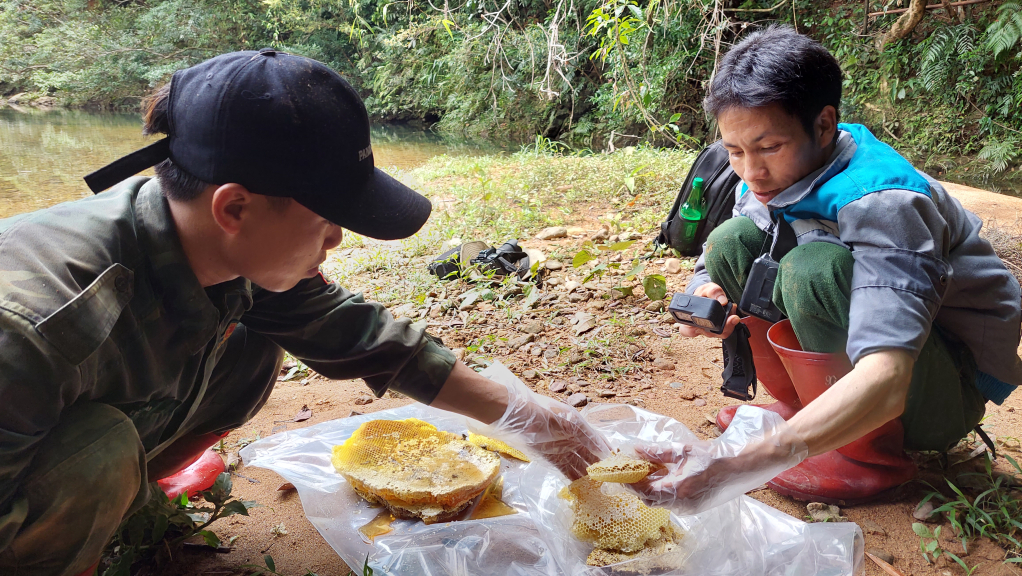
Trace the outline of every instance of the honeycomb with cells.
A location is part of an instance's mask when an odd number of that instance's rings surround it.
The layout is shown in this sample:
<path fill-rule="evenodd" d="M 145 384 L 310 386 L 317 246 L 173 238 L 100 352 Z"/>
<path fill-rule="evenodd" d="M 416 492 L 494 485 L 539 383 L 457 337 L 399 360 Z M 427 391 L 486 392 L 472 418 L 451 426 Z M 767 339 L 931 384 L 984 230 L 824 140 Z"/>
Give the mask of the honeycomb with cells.
<path fill-rule="evenodd" d="M 462 436 L 439 430 L 429 423 L 413 418 L 403 420 L 375 420 L 363 423 L 347 441 L 333 448 L 332 463 L 359 494 L 371 501 L 378 500 L 397 505 L 404 509 L 425 506 L 446 510 L 462 507 L 485 490 L 499 474 L 500 460 L 498 455 L 463 440 Z"/>
<path fill-rule="evenodd" d="M 620 483 L 633 483 L 641 481 L 655 469 L 655 465 L 647 461 L 620 454 L 616 454 L 589 466 L 587 470 L 588 476 L 594 480 L 601 482 Z"/>
<path fill-rule="evenodd" d="M 656 540 L 662 536 L 662 529 L 670 523 L 670 512 L 664 508 L 652 508 L 645 505 L 634 494 L 622 491 L 608 495 L 601 489 L 604 484 L 585 475 L 562 490 L 560 496 L 568 501 L 573 513 L 572 532 L 581 540 L 591 543 L 597 548 L 609 551 L 632 553 L 643 549 L 649 541 Z"/>
<path fill-rule="evenodd" d="M 524 453 L 502 441 L 494 439 L 478 434 L 470 432 L 467 438 L 468 442 L 485 449 L 528 463 L 530 460 Z"/>

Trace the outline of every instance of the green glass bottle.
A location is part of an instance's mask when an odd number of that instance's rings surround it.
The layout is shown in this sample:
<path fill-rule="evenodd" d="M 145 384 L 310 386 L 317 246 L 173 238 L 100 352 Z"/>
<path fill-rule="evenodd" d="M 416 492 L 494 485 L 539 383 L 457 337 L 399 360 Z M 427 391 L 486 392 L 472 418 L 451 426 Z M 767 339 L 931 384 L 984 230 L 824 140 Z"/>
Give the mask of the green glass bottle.
<path fill-rule="evenodd" d="M 691 193 L 678 211 L 683 224 L 681 239 L 682 253 L 689 249 L 696 248 L 698 230 L 701 222 L 706 218 L 706 210 L 703 200 L 703 178 L 693 178 Z"/>

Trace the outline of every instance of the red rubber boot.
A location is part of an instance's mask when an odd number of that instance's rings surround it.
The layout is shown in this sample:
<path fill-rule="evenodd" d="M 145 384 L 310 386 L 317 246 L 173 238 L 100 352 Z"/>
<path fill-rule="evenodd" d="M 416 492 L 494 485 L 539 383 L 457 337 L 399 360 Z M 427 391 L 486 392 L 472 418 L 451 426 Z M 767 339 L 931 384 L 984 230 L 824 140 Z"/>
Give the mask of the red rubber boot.
<path fill-rule="evenodd" d="M 868 501 L 914 477 L 917 467 L 903 450 L 904 431 L 900 418 L 896 418 L 861 438 L 835 450 L 807 459 L 797 466 L 780 474 L 767 484 L 773 491 L 804 501 L 812 500 L 831 504 L 852 505 Z M 803 351 L 787 319 L 769 328 L 768 338 L 790 375 L 803 405 L 810 403 L 852 369 L 850 361 L 844 353 L 816 353 Z"/>
<path fill-rule="evenodd" d="M 773 324 L 759 318 L 749 316 L 740 320 L 750 330 L 750 345 L 753 355 L 757 378 L 767 392 L 777 401 L 770 404 L 755 404 L 754 406 L 775 412 L 787 421 L 803 407 L 785 367 L 767 339 L 767 331 Z M 716 417 L 716 424 L 722 432 L 729 426 L 737 410 L 740 405 L 730 405 L 719 410 Z"/>
<path fill-rule="evenodd" d="M 98 567 L 99 561 L 98 561 L 87 569 L 79 574 L 78 576 L 94 576 L 96 573 Z"/>
<path fill-rule="evenodd" d="M 174 442 L 149 463 L 149 471 L 152 476 L 158 478 L 157 483 L 171 500 L 183 493 L 193 495 L 209 488 L 215 483 L 217 477 L 226 470 L 223 458 L 217 453 L 208 449 L 230 432 L 219 434 L 211 433 L 184 437 Z"/>

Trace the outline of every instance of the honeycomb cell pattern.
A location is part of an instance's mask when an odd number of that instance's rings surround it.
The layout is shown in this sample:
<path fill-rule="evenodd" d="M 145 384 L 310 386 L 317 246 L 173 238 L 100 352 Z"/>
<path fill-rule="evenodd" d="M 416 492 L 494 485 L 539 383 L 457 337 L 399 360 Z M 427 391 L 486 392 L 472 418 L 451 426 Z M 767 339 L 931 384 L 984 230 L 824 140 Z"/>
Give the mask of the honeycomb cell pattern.
<path fill-rule="evenodd" d="M 375 420 L 363 423 L 346 442 L 333 448 L 332 462 L 336 470 L 344 476 L 358 493 L 371 502 L 378 502 L 404 509 L 420 507 L 448 511 L 461 507 L 484 491 L 496 477 L 500 468 L 500 459 L 498 455 L 463 440 L 461 436 L 440 430 L 426 422 L 412 418 L 404 420 Z"/>
<path fill-rule="evenodd" d="M 633 483 L 641 481 L 655 469 L 655 465 L 647 461 L 620 454 L 616 454 L 587 467 L 587 475 L 594 480 L 601 482 L 618 483 Z"/>
<path fill-rule="evenodd" d="M 502 441 L 490 438 L 479 434 L 469 433 L 467 438 L 468 442 L 485 449 L 528 463 L 530 460 L 524 453 Z"/>
<path fill-rule="evenodd" d="M 584 476 L 562 489 L 560 496 L 568 501 L 574 515 L 571 530 L 578 538 L 603 550 L 630 553 L 642 550 L 648 542 L 662 537 L 662 529 L 670 523 L 670 512 L 664 508 L 652 508 L 645 505 L 633 494 L 626 492 L 607 494 L 602 490 L 603 483 L 595 480 L 588 476 Z"/>

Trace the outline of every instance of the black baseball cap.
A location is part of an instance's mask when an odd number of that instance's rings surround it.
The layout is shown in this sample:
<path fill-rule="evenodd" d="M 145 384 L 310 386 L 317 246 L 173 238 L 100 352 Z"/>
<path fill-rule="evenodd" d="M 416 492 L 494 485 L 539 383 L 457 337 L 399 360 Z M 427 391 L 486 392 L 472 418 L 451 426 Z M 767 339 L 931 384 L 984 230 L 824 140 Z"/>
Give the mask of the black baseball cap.
<path fill-rule="evenodd" d="M 169 136 L 84 177 L 91 190 L 98 192 L 169 158 L 180 168 L 200 180 L 214 184 L 237 183 L 258 194 L 291 198 L 327 220 L 359 234 L 383 240 L 405 238 L 419 231 L 431 212 L 430 201 L 375 167 L 367 112 L 361 98 L 339 74 L 318 61 L 270 49 L 223 54 L 173 74 L 168 102 Z"/>

